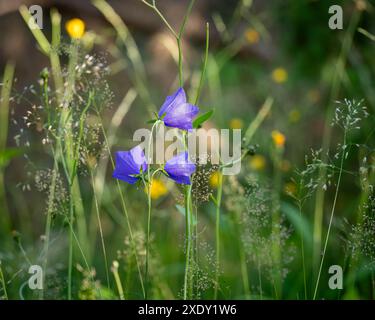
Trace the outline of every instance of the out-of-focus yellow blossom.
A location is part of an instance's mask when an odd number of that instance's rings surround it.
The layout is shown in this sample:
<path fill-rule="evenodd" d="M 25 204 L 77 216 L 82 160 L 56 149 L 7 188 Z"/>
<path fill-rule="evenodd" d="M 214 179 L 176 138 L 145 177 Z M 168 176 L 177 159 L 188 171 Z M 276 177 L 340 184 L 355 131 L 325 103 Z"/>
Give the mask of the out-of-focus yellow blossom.
<path fill-rule="evenodd" d="M 240 119 L 238 118 L 234 118 L 230 120 L 229 127 L 232 129 L 241 129 L 243 126 L 243 121 Z"/>
<path fill-rule="evenodd" d="M 300 110 L 294 109 L 289 112 L 289 121 L 292 123 L 296 123 L 300 120 L 301 116 L 300 112 L 298 111 Z"/>
<path fill-rule="evenodd" d="M 368 6 L 365 0 L 357 0 L 355 1 L 357 10 L 361 11 L 365 11 L 368 7 Z"/>
<path fill-rule="evenodd" d="M 249 165 L 251 169 L 258 171 L 260 171 L 264 169 L 266 165 L 266 158 L 262 155 L 254 155 L 254 156 L 250 158 Z"/>
<path fill-rule="evenodd" d="M 167 194 L 168 192 L 168 190 L 165 184 L 162 180 L 158 179 L 153 179 L 151 185 L 151 197 L 154 201 L 155 200 Z"/>
<path fill-rule="evenodd" d="M 247 41 L 251 44 L 255 44 L 259 42 L 260 36 L 258 32 L 253 28 L 250 28 L 246 30 L 245 36 Z"/>
<path fill-rule="evenodd" d="M 219 181 L 221 173 L 218 171 L 216 171 L 212 173 L 209 179 L 209 183 L 211 187 L 215 188 L 219 185 Z"/>
<path fill-rule="evenodd" d="M 67 32 L 71 38 L 78 39 L 82 38 L 85 32 L 85 25 L 84 21 L 78 18 L 73 18 L 75 19 L 68 20 L 66 23 L 65 27 Z"/>
<path fill-rule="evenodd" d="M 284 134 L 277 130 L 273 130 L 271 133 L 271 136 L 275 146 L 278 148 L 283 148 L 285 144 L 286 139 Z"/>
<path fill-rule="evenodd" d="M 287 194 L 291 195 L 295 195 L 297 191 L 297 188 L 295 183 L 290 181 L 290 182 L 285 183 L 284 188 L 284 192 Z"/>
<path fill-rule="evenodd" d="M 280 84 L 286 82 L 288 78 L 288 74 L 286 70 L 284 68 L 280 67 L 275 69 L 274 69 L 272 73 L 272 77 L 273 81 Z"/>

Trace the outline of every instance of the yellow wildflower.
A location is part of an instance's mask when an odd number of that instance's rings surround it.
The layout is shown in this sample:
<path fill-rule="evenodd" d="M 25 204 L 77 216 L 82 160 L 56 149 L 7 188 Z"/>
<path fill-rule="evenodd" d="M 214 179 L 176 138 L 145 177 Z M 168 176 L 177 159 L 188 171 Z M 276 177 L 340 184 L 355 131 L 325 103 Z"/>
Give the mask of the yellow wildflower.
<path fill-rule="evenodd" d="M 73 18 L 75 19 L 68 20 L 66 23 L 65 27 L 67 32 L 71 38 L 76 39 L 81 39 L 85 32 L 85 25 L 84 21 L 78 18 Z"/>
<path fill-rule="evenodd" d="M 218 187 L 219 183 L 219 181 L 221 173 L 218 172 L 220 171 L 216 171 L 212 173 L 209 179 L 209 183 L 211 187 L 215 188 Z"/>
<path fill-rule="evenodd" d="M 271 136 L 274 144 L 277 148 L 283 148 L 285 144 L 286 139 L 284 133 L 283 135 L 280 131 L 274 130 L 271 132 Z"/>
<path fill-rule="evenodd" d="M 249 164 L 251 169 L 258 171 L 260 171 L 264 169 L 266 165 L 266 160 L 264 156 L 262 155 L 254 155 L 254 156 L 250 158 Z"/>
<path fill-rule="evenodd" d="M 260 38 L 259 34 L 255 29 L 251 28 L 250 28 L 246 30 L 245 36 L 247 40 L 250 44 L 254 44 L 259 42 L 259 38 Z"/>
<path fill-rule="evenodd" d="M 273 81 L 280 84 L 286 82 L 288 78 L 288 74 L 286 70 L 284 68 L 280 67 L 275 69 L 274 69 L 272 73 L 272 77 Z"/>
<path fill-rule="evenodd" d="M 165 184 L 162 180 L 158 179 L 153 179 L 151 185 L 151 197 L 154 201 L 155 200 L 167 194 L 168 192 L 168 190 Z"/>
<path fill-rule="evenodd" d="M 238 118 L 234 118 L 230 120 L 229 127 L 232 129 L 241 129 L 243 126 L 243 121 L 240 119 Z"/>

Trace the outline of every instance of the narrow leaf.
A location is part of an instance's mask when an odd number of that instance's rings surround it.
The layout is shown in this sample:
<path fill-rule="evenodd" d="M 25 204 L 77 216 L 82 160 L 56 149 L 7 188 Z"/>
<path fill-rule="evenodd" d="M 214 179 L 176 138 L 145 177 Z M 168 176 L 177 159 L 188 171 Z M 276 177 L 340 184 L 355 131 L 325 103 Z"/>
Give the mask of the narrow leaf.
<path fill-rule="evenodd" d="M 203 114 L 196 118 L 193 122 L 193 128 L 198 128 L 205 122 L 214 114 L 214 110 L 213 109 Z"/>

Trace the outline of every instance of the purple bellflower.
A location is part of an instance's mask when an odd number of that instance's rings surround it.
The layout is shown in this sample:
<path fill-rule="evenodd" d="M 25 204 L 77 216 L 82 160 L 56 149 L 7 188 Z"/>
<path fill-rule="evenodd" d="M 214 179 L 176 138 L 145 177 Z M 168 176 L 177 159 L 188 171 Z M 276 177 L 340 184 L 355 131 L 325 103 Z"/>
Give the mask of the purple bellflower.
<path fill-rule="evenodd" d="M 167 161 L 164 167 L 164 171 L 167 173 L 169 178 L 180 184 L 187 184 L 187 185 L 191 184 L 190 177 L 196 170 L 196 165 L 188 159 L 188 152 L 185 151 Z"/>
<path fill-rule="evenodd" d="M 187 104 L 185 92 L 183 88 L 179 88 L 173 95 L 167 97 L 160 110 L 158 114 L 159 118 L 163 121 L 166 126 L 171 127 L 178 128 L 184 130 L 189 130 L 193 128 L 192 124 L 193 118 L 197 115 L 199 111 L 198 107 L 188 103 Z"/>
<path fill-rule="evenodd" d="M 115 169 L 113 173 L 113 177 L 117 179 L 122 180 L 130 184 L 134 184 L 136 182 L 140 179 L 139 175 L 147 170 L 148 167 L 145 155 L 141 147 L 137 146 L 128 151 L 120 151 L 116 152 L 116 164 Z"/>

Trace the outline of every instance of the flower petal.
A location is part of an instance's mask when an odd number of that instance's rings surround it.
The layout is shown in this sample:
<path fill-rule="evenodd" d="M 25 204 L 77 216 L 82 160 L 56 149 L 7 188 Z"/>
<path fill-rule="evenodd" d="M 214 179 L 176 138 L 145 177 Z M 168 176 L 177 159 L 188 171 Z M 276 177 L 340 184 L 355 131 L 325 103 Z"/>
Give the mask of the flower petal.
<path fill-rule="evenodd" d="M 166 126 L 178 128 L 185 130 L 189 130 L 193 128 L 192 124 L 193 118 L 197 115 L 199 111 L 198 107 L 188 103 L 184 103 L 169 111 L 163 119 Z"/>
<path fill-rule="evenodd" d="M 116 164 L 115 169 L 112 176 L 117 179 L 122 180 L 131 184 L 135 183 L 139 179 L 132 176 L 135 175 L 140 174 L 141 167 L 143 171 L 147 171 L 147 164 L 145 156 L 141 146 L 137 146 L 129 151 L 122 151 L 116 152 Z"/>
<path fill-rule="evenodd" d="M 178 155 L 172 158 L 166 162 L 164 169 L 168 174 L 170 178 L 174 180 L 178 183 L 186 184 L 190 184 L 190 176 L 194 173 L 196 168 L 195 164 L 190 161 L 188 157 L 188 152 L 183 152 Z"/>
<path fill-rule="evenodd" d="M 189 185 L 191 184 L 190 177 L 191 176 L 179 176 L 169 175 L 170 178 L 176 182 L 180 184 L 184 184 Z"/>
<path fill-rule="evenodd" d="M 112 177 L 126 182 L 130 184 L 133 184 L 138 181 L 138 178 L 130 176 L 131 175 L 126 175 L 118 173 L 119 172 L 114 171 Z"/>
<path fill-rule="evenodd" d="M 167 97 L 160 110 L 159 109 L 158 117 L 162 117 L 163 114 L 168 113 L 175 108 L 181 104 L 187 103 L 186 102 L 186 96 L 185 92 L 183 88 L 179 88 L 173 95 Z"/>
<path fill-rule="evenodd" d="M 147 169 L 147 161 L 144 153 L 142 148 L 139 146 L 137 146 L 130 150 L 130 152 L 134 163 L 138 169 L 138 174 L 140 171 L 140 167 L 144 171 L 148 170 Z"/>

